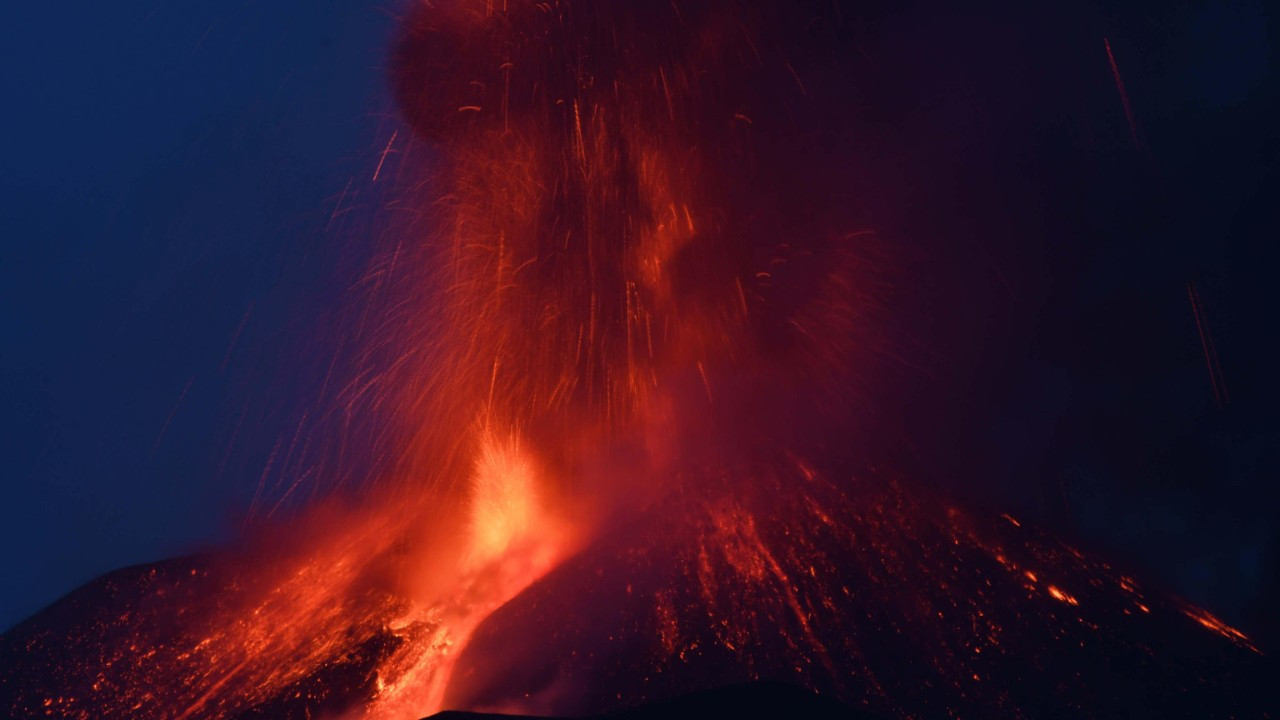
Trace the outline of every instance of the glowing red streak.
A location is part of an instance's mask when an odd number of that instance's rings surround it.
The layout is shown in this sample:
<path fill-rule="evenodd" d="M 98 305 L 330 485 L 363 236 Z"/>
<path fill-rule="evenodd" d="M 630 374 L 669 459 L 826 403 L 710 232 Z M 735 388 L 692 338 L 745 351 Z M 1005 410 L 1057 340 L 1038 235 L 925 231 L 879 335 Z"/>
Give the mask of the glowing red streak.
<path fill-rule="evenodd" d="M 1104 44 L 1107 56 L 1116 86 L 1120 96 L 1133 141 L 1136 146 L 1140 146 L 1138 135 L 1137 126 L 1130 102 L 1123 80 L 1121 76 L 1108 39 L 1104 37 Z"/>

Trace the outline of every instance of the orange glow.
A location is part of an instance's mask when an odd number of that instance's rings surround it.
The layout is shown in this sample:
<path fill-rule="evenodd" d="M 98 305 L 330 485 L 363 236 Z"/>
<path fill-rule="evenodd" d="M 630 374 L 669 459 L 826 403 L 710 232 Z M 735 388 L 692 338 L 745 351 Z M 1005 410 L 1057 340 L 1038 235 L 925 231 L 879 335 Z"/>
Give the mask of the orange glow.
<path fill-rule="evenodd" d="M 1206 610 L 1188 605 L 1183 608 L 1184 613 L 1204 627 L 1239 645 L 1255 652 L 1261 653 L 1257 647 L 1253 645 L 1249 638 L 1238 630 L 1221 621 Z"/>
<path fill-rule="evenodd" d="M 1078 605 L 1079 603 L 1074 597 L 1066 593 L 1055 586 L 1050 585 L 1048 588 L 1048 593 L 1055 599 L 1070 605 Z"/>
<path fill-rule="evenodd" d="M 472 483 L 470 505 L 470 541 L 469 562 L 482 564 L 500 558 L 515 544 L 528 538 L 541 519 L 534 472 L 530 460 L 522 451 L 517 440 L 513 439 L 503 443 L 490 436 L 484 438 Z"/>

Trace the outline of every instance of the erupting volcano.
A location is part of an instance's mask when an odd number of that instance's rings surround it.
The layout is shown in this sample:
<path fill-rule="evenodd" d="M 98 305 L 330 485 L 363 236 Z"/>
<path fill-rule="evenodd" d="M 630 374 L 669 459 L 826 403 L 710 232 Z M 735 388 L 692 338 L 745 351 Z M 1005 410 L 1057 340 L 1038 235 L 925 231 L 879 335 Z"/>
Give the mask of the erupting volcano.
<path fill-rule="evenodd" d="M 367 270 L 350 321 L 358 359 L 311 441 L 334 447 L 335 467 L 363 463 L 361 481 L 259 529 L 229 551 L 119 571 L 82 588 L 0 638 L 0 705 L 14 717 L 177 718 L 331 717 L 406 720 L 452 709 L 569 715 L 612 711 L 715 687 L 762 680 L 795 684 L 887 717 L 970 717 L 1260 715 L 1269 701 L 1260 683 L 1276 666 L 1250 639 L 1200 608 L 1146 590 L 1128 576 L 1011 517 L 972 515 L 915 479 L 860 457 L 877 366 L 898 352 L 883 326 L 893 318 L 893 254 L 875 234 L 860 191 L 857 127 L 845 110 L 863 78 L 849 69 L 844 2 L 438 0 L 414 3 L 391 55 L 393 89 L 416 138 L 397 169 L 396 243 Z"/>

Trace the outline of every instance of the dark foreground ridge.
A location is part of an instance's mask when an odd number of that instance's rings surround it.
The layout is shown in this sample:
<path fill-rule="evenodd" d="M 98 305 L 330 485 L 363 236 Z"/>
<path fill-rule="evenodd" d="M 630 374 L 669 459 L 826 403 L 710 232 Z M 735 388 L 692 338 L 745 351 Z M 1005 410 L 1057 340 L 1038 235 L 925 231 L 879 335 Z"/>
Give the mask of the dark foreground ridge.
<path fill-rule="evenodd" d="M 725 687 L 699 692 L 668 700 L 651 703 L 623 711 L 594 716 L 603 720 L 629 720 L 715 718 L 800 718 L 810 720 L 883 720 L 882 716 L 869 713 L 793 685 L 771 682 L 760 682 Z M 432 716 L 430 720 L 513 720 L 532 716 L 445 711 Z"/>
<path fill-rule="evenodd" d="M 858 493 L 834 493 L 815 485 L 770 516 L 682 499 L 596 542 L 488 616 L 458 651 L 441 707 L 520 711 L 527 717 L 775 717 L 1276 718 L 1276 657 L 1202 609 L 1149 589 L 1113 568 L 1009 517 L 973 516 L 895 488 L 862 483 Z M 274 720 L 358 716 L 395 676 L 388 661 L 409 640 L 390 618 L 356 613 L 341 642 L 324 646 L 324 654 L 281 667 L 285 681 L 252 684 L 242 670 L 257 646 L 231 657 L 209 655 L 205 633 L 237 620 L 235 601 L 247 588 L 238 563 L 208 555 L 122 569 L 91 582 L 0 636 L 0 717 L 43 718 Z M 271 637 L 299 653 L 311 651 L 315 637 Z M 354 609 L 371 601 L 367 590 L 343 600 Z"/>

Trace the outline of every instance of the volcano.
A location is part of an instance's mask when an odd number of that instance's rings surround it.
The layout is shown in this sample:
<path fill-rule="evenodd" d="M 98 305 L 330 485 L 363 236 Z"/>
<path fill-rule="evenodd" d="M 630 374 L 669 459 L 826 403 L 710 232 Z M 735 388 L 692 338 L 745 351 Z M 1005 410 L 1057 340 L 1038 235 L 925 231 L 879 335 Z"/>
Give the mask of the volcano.
<path fill-rule="evenodd" d="M 486 617 L 462 649 L 443 700 L 444 707 L 562 716 L 583 716 L 642 708 L 711 688 L 766 682 L 806 688 L 875 717 L 1268 717 L 1276 702 L 1268 683 L 1277 665 L 1245 637 L 1200 608 L 1142 589 L 1133 578 L 1009 517 L 977 518 L 894 482 L 860 482 L 843 491 L 801 464 L 790 479 L 807 487 L 795 501 L 764 511 L 749 499 L 729 501 L 684 493 L 617 527 Z M 277 718 L 360 717 L 404 670 L 393 662 L 402 649 L 414 647 L 413 629 L 386 624 L 346 627 L 337 643 L 286 683 L 265 686 L 260 693 L 220 692 L 212 675 L 189 684 L 187 657 L 201 642 L 183 633 L 197 615 L 219 613 L 220 596 L 238 581 L 224 560 L 190 558 L 118 571 L 89 584 L 3 635 L 0 650 L 6 669 L 0 697 L 15 717 L 161 717 L 156 704 L 185 696 L 192 717 Z M 130 698 L 117 683 L 130 672 L 183 687 L 153 686 Z"/>
<path fill-rule="evenodd" d="M 866 76 L 848 37 L 853 10 L 844 2 L 446 0 L 412 3 L 391 53 L 391 85 L 416 137 L 397 172 L 395 241 L 363 275 L 343 337 L 354 350 L 308 441 L 332 455 L 292 481 L 275 506 L 309 477 L 360 475 L 358 483 L 253 527 L 233 548 L 117 572 L 81 588 L 0 637 L 0 706 L 19 718 L 420 718 L 443 710 L 569 716 L 768 705 L 824 715 L 834 706 L 879 717 L 1267 717 L 1276 662 L 1240 631 L 1009 515 L 969 513 L 934 489 L 939 478 L 907 478 L 866 459 L 877 404 L 868 400 L 880 364 L 899 355 L 892 333 L 892 254 L 874 230 L 853 107 Z"/>

